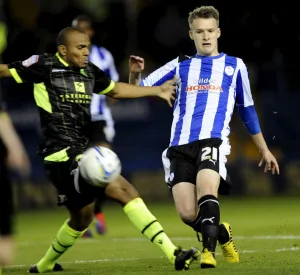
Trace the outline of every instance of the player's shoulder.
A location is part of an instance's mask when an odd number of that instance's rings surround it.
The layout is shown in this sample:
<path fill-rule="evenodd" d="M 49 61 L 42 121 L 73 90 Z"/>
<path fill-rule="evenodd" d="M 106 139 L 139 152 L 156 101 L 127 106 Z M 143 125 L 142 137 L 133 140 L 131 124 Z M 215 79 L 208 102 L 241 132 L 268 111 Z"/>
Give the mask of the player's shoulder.
<path fill-rule="evenodd" d="M 44 53 L 46 54 L 34 54 L 30 56 L 21 62 L 24 67 L 30 67 L 34 65 L 37 66 L 41 67 L 42 66 L 47 66 L 47 62 L 48 64 L 52 58 L 51 59 L 51 54 Z M 52 55 L 54 56 L 53 53 Z"/>
<path fill-rule="evenodd" d="M 180 53 L 182 54 L 178 54 L 180 55 L 174 60 L 177 60 L 178 63 L 180 63 L 188 61 L 193 57 Z"/>
<path fill-rule="evenodd" d="M 227 64 L 229 63 L 236 64 L 236 67 L 239 68 L 244 68 L 246 66 L 244 60 L 241 58 L 236 56 L 232 56 L 227 54 L 225 54 L 226 58 L 226 62 Z"/>
<path fill-rule="evenodd" d="M 50 66 L 51 64 L 51 66 L 57 63 L 57 64 L 61 64 L 59 63 L 61 62 L 57 56 L 59 55 L 57 54 L 49 53 L 45 53 L 39 56 L 41 60 L 46 66 Z"/>
<path fill-rule="evenodd" d="M 172 67 L 174 66 L 175 67 L 181 63 L 182 63 L 190 59 L 190 57 L 186 55 L 182 54 L 178 55 L 178 56 L 167 63 L 165 64 L 168 66 L 172 66 Z"/>
<path fill-rule="evenodd" d="M 26 61 L 30 63 L 38 63 L 39 65 L 43 65 L 47 66 L 52 65 L 57 62 L 58 62 L 58 60 L 55 54 L 51 53 L 42 53 L 44 54 L 34 55 L 33 55 L 29 58 Z"/>
<path fill-rule="evenodd" d="M 103 73 L 104 75 L 104 73 L 100 68 L 90 61 L 89 60 L 87 67 L 86 66 L 85 70 L 87 73 L 95 76 Z"/>
<path fill-rule="evenodd" d="M 94 71 L 92 72 L 99 71 L 100 71 L 100 68 L 90 61 L 89 61 L 87 66 L 86 69 L 87 70 Z"/>

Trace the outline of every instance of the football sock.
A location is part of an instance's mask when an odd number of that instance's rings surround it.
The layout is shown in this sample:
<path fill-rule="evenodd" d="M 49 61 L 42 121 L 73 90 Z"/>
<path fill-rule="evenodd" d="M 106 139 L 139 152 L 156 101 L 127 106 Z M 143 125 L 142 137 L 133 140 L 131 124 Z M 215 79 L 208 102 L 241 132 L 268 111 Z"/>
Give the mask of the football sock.
<path fill-rule="evenodd" d="M 84 231 L 80 232 L 73 229 L 68 225 L 68 219 L 62 226 L 59 230 L 57 234 L 50 247 L 43 258 L 37 263 L 37 268 L 40 273 L 50 271 L 53 269 L 57 259 L 72 246 L 75 242 L 84 232 Z"/>
<path fill-rule="evenodd" d="M 218 236 L 218 240 L 221 245 L 227 243 L 230 239 L 229 233 L 227 231 L 224 225 L 222 224 L 219 225 Z M 185 222 L 185 224 L 186 224 L 195 230 L 196 232 L 201 233 L 202 221 L 201 212 L 199 211 L 195 219 L 191 222 Z M 199 240 L 199 235 L 198 238 Z"/>
<path fill-rule="evenodd" d="M 189 225 L 191 227 L 197 232 L 201 233 L 201 229 L 202 223 L 201 214 L 200 210 L 199 210 L 195 219 L 191 222 L 185 222 L 185 224 Z"/>
<path fill-rule="evenodd" d="M 136 198 L 125 205 L 124 210 L 130 220 L 139 231 L 144 235 L 152 242 L 158 246 L 166 255 L 170 261 L 174 264 L 175 260 L 174 252 L 176 247 L 171 241 L 165 233 L 161 225 L 152 214 L 148 209 L 141 198 Z"/>
<path fill-rule="evenodd" d="M 211 195 L 206 195 L 201 198 L 198 202 L 199 208 L 200 208 L 201 220 L 201 230 L 203 241 L 203 249 L 207 248 L 209 251 L 214 252 L 216 247 L 218 236 L 220 216 L 219 202 L 217 198 L 215 196 Z"/>

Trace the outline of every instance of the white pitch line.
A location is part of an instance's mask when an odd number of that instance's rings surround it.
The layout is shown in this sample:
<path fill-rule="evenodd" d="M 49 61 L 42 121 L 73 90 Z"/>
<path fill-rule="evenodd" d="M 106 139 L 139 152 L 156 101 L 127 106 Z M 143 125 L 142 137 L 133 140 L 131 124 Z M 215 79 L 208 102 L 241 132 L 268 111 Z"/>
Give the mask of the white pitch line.
<path fill-rule="evenodd" d="M 166 258 L 162 256 L 162 257 L 141 258 L 108 258 L 93 260 L 78 260 L 71 262 L 72 261 L 60 262 L 60 264 L 76 264 L 95 263 L 114 262 L 128 261 L 141 260 L 153 259 L 157 259 Z M 289 248 L 281 248 L 273 250 L 247 250 L 239 251 L 240 254 L 260 253 L 271 253 L 269 252 L 277 253 L 290 251 L 294 252 L 295 251 L 300 251 L 300 247 L 291 247 Z M 29 265 L 21 264 L 19 265 L 13 265 L 6 267 L 9 268 L 18 268 L 29 267 Z M 215 254 L 219 255 L 222 253 L 217 253 Z"/>
<path fill-rule="evenodd" d="M 263 235 L 259 236 L 233 236 L 234 239 L 239 240 L 288 240 L 288 239 L 292 240 L 296 240 L 300 239 L 300 235 Z M 117 242 L 124 241 L 122 242 L 135 241 L 148 241 L 148 239 L 147 238 L 139 237 L 134 237 L 132 238 L 114 238 L 103 240 L 102 241 L 113 241 Z M 169 238 L 173 240 L 184 241 L 192 241 L 196 239 L 196 237 L 171 237 Z M 93 239 L 87 239 L 85 240 L 81 240 L 84 241 L 89 241 Z M 99 238 L 98 240 L 101 241 Z"/>
<path fill-rule="evenodd" d="M 234 240 L 300 240 L 300 236 L 298 235 L 272 235 L 268 236 L 234 236 Z M 92 243 L 113 242 L 148 242 L 150 241 L 146 238 L 141 238 L 137 237 L 139 238 L 122 238 L 100 239 L 79 239 L 76 243 Z M 15 242 L 20 246 L 34 246 L 44 244 L 48 244 L 51 242 L 33 242 L 26 241 L 22 242 Z M 171 237 L 171 240 L 176 241 L 192 241 L 196 240 L 196 236 L 195 238 L 189 237 Z"/>
<path fill-rule="evenodd" d="M 112 262 L 130 261 L 135 260 L 139 260 L 143 258 L 108 258 L 103 258 L 105 259 L 89 260 L 78 260 L 71 262 L 72 261 L 60 262 L 58 263 L 63 264 L 76 264 L 93 263 Z M 29 267 L 29 265 L 21 264 L 19 265 L 13 265 L 7 267 L 9 268 L 16 268 Z"/>

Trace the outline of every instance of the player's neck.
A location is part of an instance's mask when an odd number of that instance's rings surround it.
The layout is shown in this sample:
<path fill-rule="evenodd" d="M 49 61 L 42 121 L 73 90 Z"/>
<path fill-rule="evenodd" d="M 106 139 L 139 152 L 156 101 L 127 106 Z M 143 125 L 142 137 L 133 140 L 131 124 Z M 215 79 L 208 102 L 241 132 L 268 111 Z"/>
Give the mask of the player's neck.
<path fill-rule="evenodd" d="M 215 51 L 208 55 L 200 52 L 201 51 L 197 51 L 197 55 L 200 56 L 207 57 L 211 57 L 220 55 L 221 54 L 217 51 Z"/>
<path fill-rule="evenodd" d="M 63 56 L 58 52 L 55 54 L 58 59 L 63 65 L 67 67 L 70 66 L 69 62 L 66 60 L 64 56 Z"/>

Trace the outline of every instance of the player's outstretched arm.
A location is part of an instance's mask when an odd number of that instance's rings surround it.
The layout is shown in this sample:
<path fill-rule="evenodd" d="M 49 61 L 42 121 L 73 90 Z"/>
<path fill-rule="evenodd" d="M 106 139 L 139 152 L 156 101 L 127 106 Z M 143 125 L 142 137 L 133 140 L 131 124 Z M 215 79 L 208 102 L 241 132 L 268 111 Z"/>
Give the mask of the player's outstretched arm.
<path fill-rule="evenodd" d="M 12 76 L 10 72 L 7 64 L 0 64 L 0 77 L 12 77 Z"/>
<path fill-rule="evenodd" d="M 174 79 L 166 81 L 166 82 L 159 86 L 151 87 L 142 87 L 129 84 L 120 82 L 116 83 L 114 89 L 110 91 L 110 92 L 106 94 L 114 98 L 137 98 L 151 96 L 157 96 L 167 101 L 170 107 L 171 105 L 172 107 L 172 100 L 174 100 L 175 88 L 172 84 L 176 81 L 174 77 Z"/>

